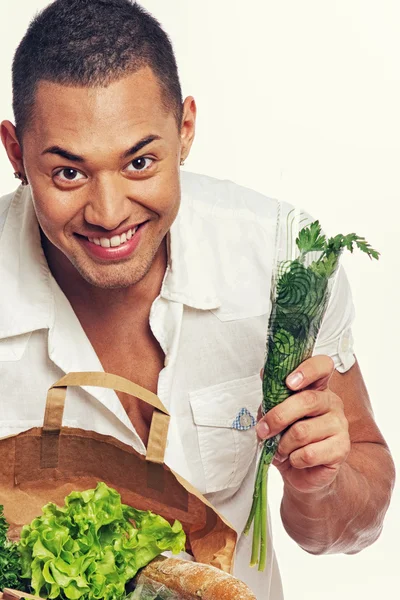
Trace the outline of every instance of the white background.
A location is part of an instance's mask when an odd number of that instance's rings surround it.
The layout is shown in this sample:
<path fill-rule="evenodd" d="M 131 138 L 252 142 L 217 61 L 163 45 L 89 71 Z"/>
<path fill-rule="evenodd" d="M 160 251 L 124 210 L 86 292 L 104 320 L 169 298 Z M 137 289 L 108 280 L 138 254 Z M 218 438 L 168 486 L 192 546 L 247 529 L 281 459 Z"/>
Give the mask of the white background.
<path fill-rule="evenodd" d="M 356 232 L 366 237 L 383 254 L 379 263 L 369 261 L 364 255 L 345 256 L 344 261 L 352 287 L 357 313 L 354 331 L 357 355 L 373 402 L 375 417 L 396 459 L 400 456 L 399 430 L 400 416 L 398 346 L 400 335 L 399 318 L 400 188 L 399 184 L 400 138 L 400 4 L 395 0 L 279 0 L 217 0 L 142 0 L 142 4 L 160 21 L 174 42 L 184 95 L 194 95 L 199 110 L 196 140 L 185 169 L 231 180 L 303 207 L 321 221 L 328 234 Z M 299 549 L 283 530 L 279 516 L 281 485 L 279 474 L 274 470 L 269 482 L 276 546 L 287 600 L 340 600 L 394 598 L 400 586 L 399 565 L 400 502 L 398 489 L 388 513 L 383 534 L 373 546 L 354 556 L 312 556 Z M 10 73 L 12 55 L 35 11 L 49 4 L 42 0 L 2 0 L 0 4 L 0 82 L 0 117 L 12 119 Z M 16 188 L 11 168 L 4 153 L 0 160 L 0 195 Z"/>

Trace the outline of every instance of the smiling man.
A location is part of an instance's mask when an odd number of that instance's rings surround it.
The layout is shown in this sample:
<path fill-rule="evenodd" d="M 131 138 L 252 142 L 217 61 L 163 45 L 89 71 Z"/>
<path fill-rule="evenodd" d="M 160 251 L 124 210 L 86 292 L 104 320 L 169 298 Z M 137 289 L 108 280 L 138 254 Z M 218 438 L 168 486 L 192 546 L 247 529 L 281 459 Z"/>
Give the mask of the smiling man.
<path fill-rule="evenodd" d="M 43 248 L 52 274 L 70 302 L 106 371 L 117 372 L 156 392 L 158 376 L 164 360 L 162 351 L 150 328 L 148 320 L 151 304 L 159 292 L 167 262 L 166 235 L 177 215 L 180 199 L 179 162 L 189 151 L 194 134 L 195 106 L 193 98 L 188 98 L 182 110 L 184 125 L 179 136 L 175 112 L 166 108 L 160 83 L 148 65 L 115 81 L 103 82 L 102 87 L 67 86 L 41 79 L 35 92 L 34 116 L 26 124 L 22 134 L 24 171 L 29 179 L 33 202 L 41 231 Z M 129 397 L 122 401 L 139 434 L 146 441 L 151 415 L 149 409 L 139 410 Z M 5 146 L 19 157 L 20 148 L 12 125 L 4 123 Z M 114 351 L 110 353 L 110 340 L 115 340 Z M 68 66 L 73 75 L 76 67 L 72 62 Z"/>
<path fill-rule="evenodd" d="M 171 43 L 155 19 L 130 0 L 57 0 L 35 17 L 16 52 L 13 65 L 13 103 L 16 125 L 4 120 L 1 126 L 2 140 L 13 169 L 22 182 L 17 190 L 0 200 L 0 436 L 41 425 L 47 388 L 65 372 L 103 370 L 128 378 L 158 394 L 172 415 L 165 462 L 199 489 L 235 527 L 239 535 L 235 574 L 249 584 L 259 599 L 282 599 L 280 578 L 270 538 L 267 568 L 263 574 L 249 568 L 250 540 L 241 535 L 252 501 L 257 443 L 255 426 L 262 393 L 259 372 L 263 360 L 269 308 L 269 291 L 277 223 L 292 207 L 226 181 L 179 171 L 190 151 L 195 132 L 196 106 L 193 96 L 183 101 Z M 358 552 L 378 538 L 391 493 L 395 471 L 387 446 L 374 420 L 368 395 L 352 349 L 351 326 L 354 312 L 346 276 L 340 271 L 313 357 L 300 366 L 290 386 L 297 392 L 269 413 L 257 426 L 260 438 L 285 431 L 275 463 L 285 481 L 281 515 L 287 532 L 309 553 Z M 64 423 L 113 435 L 144 454 L 152 411 L 130 397 L 105 390 L 73 388 L 69 394 Z"/>

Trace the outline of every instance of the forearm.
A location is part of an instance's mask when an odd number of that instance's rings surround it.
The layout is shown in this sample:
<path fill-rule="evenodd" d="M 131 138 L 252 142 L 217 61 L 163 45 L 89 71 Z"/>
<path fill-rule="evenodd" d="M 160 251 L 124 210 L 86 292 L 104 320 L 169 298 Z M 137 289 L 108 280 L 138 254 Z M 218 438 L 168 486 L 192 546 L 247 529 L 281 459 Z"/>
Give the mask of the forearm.
<path fill-rule="evenodd" d="M 285 483 L 281 509 L 282 522 L 287 532 L 304 550 L 313 554 L 334 553 L 355 554 L 374 542 L 379 536 L 382 529 L 384 516 L 388 507 L 394 483 L 394 465 L 389 452 L 383 444 L 359 443 L 353 445 L 347 460 L 342 466 L 338 475 L 332 485 L 317 492 L 302 493 Z"/>

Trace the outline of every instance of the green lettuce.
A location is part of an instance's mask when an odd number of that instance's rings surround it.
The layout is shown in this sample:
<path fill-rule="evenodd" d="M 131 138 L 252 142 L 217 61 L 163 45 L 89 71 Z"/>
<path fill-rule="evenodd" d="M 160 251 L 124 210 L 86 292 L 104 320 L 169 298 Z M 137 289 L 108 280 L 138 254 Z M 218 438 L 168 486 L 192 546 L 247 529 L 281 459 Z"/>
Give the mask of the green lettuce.
<path fill-rule="evenodd" d="M 22 529 L 19 550 L 21 555 L 22 577 L 31 580 L 31 586 L 35 595 L 51 599 L 59 598 L 63 600 L 119 600 L 125 597 L 125 585 L 143 567 L 162 552 L 169 550 L 176 554 L 184 550 L 186 537 L 179 522 L 175 521 L 172 526 L 163 518 L 149 511 L 141 511 L 122 504 L 120 494 L 101 481 L 96 488 L 82 492 L 72 492 L 65 500 L 65 505 L 61 508 L 50 502 L 42 510 L 43 514 Z"/>
<path fill-rule="evenodd" d="M 4 509 L 3 505 L 0 505 L 0 589 L 9 588 L 20 590 L 24 590 L 24 586 L 21 580 L 21 572 L 20 557 L 16 543 L 10 541 L 7 536 L 9 526 L 4 516 L 3 509 Z"/>

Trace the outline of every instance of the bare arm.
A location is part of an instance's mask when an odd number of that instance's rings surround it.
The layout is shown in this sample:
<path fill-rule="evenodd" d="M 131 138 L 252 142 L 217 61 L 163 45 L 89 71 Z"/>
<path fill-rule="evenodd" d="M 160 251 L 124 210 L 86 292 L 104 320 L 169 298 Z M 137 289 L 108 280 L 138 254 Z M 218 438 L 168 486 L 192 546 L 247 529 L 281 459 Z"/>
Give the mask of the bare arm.
<path fill-rule="evenodd" d="M 284 404 L 271 410 L 264 419 L 268 420 L 272 434 L 286 424 L 285 419 L 291 420 L 293 424 L 284 434 L 279 447 L 284 461 L 274 461 L 284 480 L 284 491 L 281 507 L 281 516 L 286 532 L 305 550 L 313 554 L 332 553 L 354 554 L 371 544 L 379 537 L 394 485 L 395 473 L 393 461 L 385 441 L 374 420 L 371 405 L 358 363 L 343 375 L 334 370 L 331 377 L 323 363 L 323 357 L 315 357 L 304 363 L 312 366 L 305 369 L 306 377 L 314 377 L 312 397 L 304 391 L 291 397 L 292 407 L 301 404 L 304 395 L 309 414 L 296 421 L 290 415 L 290 403 L 285 410 Z M 321 417 L 325 419 L 324 432 Z M 327 434 L 331 425 L 331 435 Z"/>

